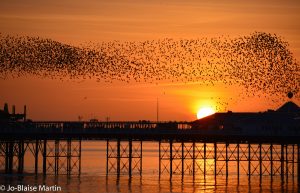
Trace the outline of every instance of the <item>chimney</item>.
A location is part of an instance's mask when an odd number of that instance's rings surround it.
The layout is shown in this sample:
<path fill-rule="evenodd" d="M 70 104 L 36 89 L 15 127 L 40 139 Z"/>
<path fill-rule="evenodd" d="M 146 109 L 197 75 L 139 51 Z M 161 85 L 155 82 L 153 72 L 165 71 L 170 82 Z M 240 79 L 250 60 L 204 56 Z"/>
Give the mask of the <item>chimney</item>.
<path fill-rule="evenodd" d="M 24 105 L 24 121 L 26 121 L 26 116 L 27 110 L 26 105 Z"/>
<path fill-rule="evenodd" d="M 12 108 L 12 115 L 15 115 L 15 105 L 13 105 Z"/>
<path fill-rule="evenodd" d="M 9 112 L 8 108 L 8 104 L 6 102 L 4 105 L 4 112 L 8 114 Z"/>

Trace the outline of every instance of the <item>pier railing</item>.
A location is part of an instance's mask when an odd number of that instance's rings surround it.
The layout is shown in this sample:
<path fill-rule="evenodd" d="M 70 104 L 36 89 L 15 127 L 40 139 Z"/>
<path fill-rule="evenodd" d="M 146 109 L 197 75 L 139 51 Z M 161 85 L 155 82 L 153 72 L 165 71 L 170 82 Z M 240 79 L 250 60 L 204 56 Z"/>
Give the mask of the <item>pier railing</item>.
<path fill-rule="evenodd" d="M 127 122 L 98 122 L 54 121 L 45 121 L 41 122 L 37 121 L 38 122 L 10 122 L 0 123 L 0 133 L 59 133 L 63 134 L 72 133 L 81 134 L 90 133 L 113 132 L 136 133 L 154 133 L 158 132 L 165 133 L 189 133 L 193 134 L 196 133 L 200 134 L 219 135 L 247 135 L 251 136 L 255 135 L 270 136 L 300 136 L 300 128 L 279 129 L 265 128 L 267 127 L 252 129 L 254 130 L 247 130 L 242 128 L 234 129 L 221 129 L 217 128 L 213 129 L 202 129 L 194 128 L 192 122 L 151 122 L 147 121 Z"/>

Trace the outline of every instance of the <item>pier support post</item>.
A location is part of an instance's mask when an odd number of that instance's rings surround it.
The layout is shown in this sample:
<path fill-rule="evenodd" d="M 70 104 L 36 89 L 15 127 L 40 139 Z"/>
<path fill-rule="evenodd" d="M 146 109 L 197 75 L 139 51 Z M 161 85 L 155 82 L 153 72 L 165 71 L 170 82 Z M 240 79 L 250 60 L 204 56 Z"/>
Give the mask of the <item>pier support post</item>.
<path fill-rule="evenodd" d="M 229 146 L 228 142 L 226 142 L 225 153 L 225 161 L 226 167 L 225 165 L 226 169 L 226 181 L 228 178 L 228 146 Z"/>
<path fill-rule="evenodd" d="M 250 184 L 251 176 L 251 145 L 252 144 L 248 143 L 248 181 Z"/>
<path fill-rule="evenodd" d="M 283 184 L 284 181 L 284 144 L 281 144 L 281 156 L 280 160 L 281 164 L 281 180 Z"/>
<path fill-rule="evenodd" d="M 215 141 L 214 146 L 214 175 L 215 181 L 216 183 L 217 171 L 217 145 Z"/>
<path fill-rule="evenodd" d="M 185 159 L 184 152 L 184 143 L 182 140 L 181 146 L 182 150 L 181 148 L 182 152 L 181 159 L 181 165 L 182 163 L 181 167 L 182 166 L 181 170 L 182 178 L 183 180 L 184 174 L 184 157 Z"/>
<path fill-rule="evenodd" d="M 259 147 L 259 169 L 260 183 L 261 185 L 262 179 L 262 145 L 260 142 Z"/>
<path fill-rule="evenodd" d="M 39 140 L 36 140 L 35 147 L 35 154 L 34 152 L 35 156 L 34 154 L 35 158 L 35 174 L 38 174 L 38 161 L 39 147 Z"/>
<path fill-rule="evenodd" d="M 238 142 L 237 147 L 237 176 L 238 184 L 239 184 L 240 170 L 239 166 L 240 164 L 239 165 L 240 160 L 239 151 L 239 146 L 240 146 Z"/>
<path fill-rule="evenodd" d="M 195 141 L 193 141 L 193 148 L 192 146 L 193 150 L 192 149 L 193 153 L 193 156 L 192 154 L 193 158 L 192 160 L 193 174 L 193 181 L 195 178 L 195 171 L 196 173 L 195 168 L 195 160 L 196 162 L 195 158 L 196 160 L 195 155 L 195 144 L 196 146 Z"/>
<path fill-rule="evenodd" d="M 55 140 L 55 175 L 57 175 L 59 170 L 59 140 Z"/>
<path fill-rule="evenodd" d="M 294 181 L 294 172 L 295 174 L 294 170 L 295 164 L 294 166 L 295 160 L 295 144 L 293 144 L 292 147 L 292 173 L 293 183 Z"/>
<path fill-rule="evenodd" d="M 140 176 L 142 176 L 142 172 L 143 164 L 142 159 L 143 155 L 142 157 L 143 153 L 142 140 L 140 142 Z"/>
<path fill-rule="evenodd" d="M 160 180 L 161 172 L 161 140 L 159 140 L 159 178 Z"/>
<path fill-rule="evenodd" d="M 286 169 L 286 181 L 288 181 L 289 169 L 289 167 L 288 160 L 289 162 L 288 157 L 288 144 L 286 144 L 285 148 L 286 146 L 285 151 L 285 155 Z"/>
<path fill-rule="evenodd" d="M 297 172 L 298 180 L 298 190 L 300 187 L 300 144 L 298 144 L 297 151 L 297 166 L 298 174 Z"/>
<path fill-rule="evenodd" d="M 173 160 L 173 156 L 172 152 L 173 146 L 173 141 L 171 140 L 169 141 L 170 145 L 170 180 L 172 180 L 172 175 L 173 173 L 172 166 L 173 162 L 172 164 Z"/>
<path fill-rule="evenodd" d="M 14 150 L 14 143 L 15 142 L 11 141 L 9 143 L 9 151 L 8 155 L 9 163 L 8 173 L 12 173 L 13 171 L 13 164 Z"/>
<path fill-rule="evenodd" d="M 13 145 L 17 147 L 13 147 L 13 158 L 15 155 L 17 159 L 17 163 L 15 161 L 13 163 L 13 168 L 15 167 L 17 171 L 17 173 L 21 173 L 22 168 L 21 164 L 22 166 L 22 155 L 21 148 L 22 150 L 21 140 L 17 141 L 15 141 L 17 142 Z M 18 164 L 19 165 L 15 165 L 17 164 Z"/>
<path fill-rule="evenodd" d="M 120 139 L 118 139 L 117 142 L 117 174 L 119 177 L 120 173 Z"/>
<path fill-rule="evenodd" d="M 22 140 L 21 139 L 18 143 L 18 173 L 23 173 L 24 165 L 24 141 Z"/>
<path fill-rule="evenodd" d="M 79 161 L 78 159 L 79 163 L 79 169 L 78 167 L 79 176 L 81 173 L 81 157 L 82 153 L 81 155 L 82 151 L 82 148 L 81 139 L 79 139 L 79 150 L 78 154 L 79 152 L 78 157 Z"/>
<path fill-rule="evenodd" d="M 110 149 L 109 144 L 109 139 L 107 139 L 106 142 L 106 175 L 108 175 L 109 165 L 109 147 Z"/>
<path fill-rule="evenodd" d="M 270 168 L 271 182 L 273 181 L 273 145 L 271 142 L 270 151 L 270 159 L 271 163 L 270 164 Z"/>
<path fill-rule="evenodd" d="M 129 165 L 128 170 L 129 168 L 129 177 L 132 177 L 132 139 L 129 139 L 129 160 L 128 161 Z"/>
<path fill-rule="evenodd" d="M 47 167 L 46 165 L 47 153 L 47 140 L 44 140 L 44 144 L 43 147 L 44 145 L 43 150 L 43 174 L 46 175 L 46 171 Z"/>
<path fill-rule="evenodd" d="M 6 144 L 5 147 L 5 173 L 9 173 L 9 142 L 4 143 Z"/>
<path fill-rule="evenodd" d="M 71 145 L 72 145 L 71 139 L 68 139 L 67 142 L 67 175 L 70 175 L 71 173 L 71 167 L 72 169 L 71 165 L 72 153 L 71 151 L 72 151 Z"/>
<path fill-rule="evenodd" d="M 204 181 L 206 178 L 206 143 L 204 143 Z"/>

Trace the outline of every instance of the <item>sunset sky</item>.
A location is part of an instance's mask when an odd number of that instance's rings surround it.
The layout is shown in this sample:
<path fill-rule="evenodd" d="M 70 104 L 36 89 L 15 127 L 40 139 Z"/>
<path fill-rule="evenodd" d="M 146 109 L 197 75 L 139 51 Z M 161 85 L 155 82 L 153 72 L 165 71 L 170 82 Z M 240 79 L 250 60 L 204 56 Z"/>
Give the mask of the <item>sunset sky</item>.
<path fill-rule="evenodd" d="M 233 37 L 248 35 L 256 31 L 266 32 L 279 35 L 290 44 L 290 48 L 298 62 L 300 58 L 300 1 L 258 1 L 153 1 L 125 1 L 117 0 L 113 1 L 91 0 L 82 1 L 76 0 L 68 1 L 48 0 L 43 1 L 33 0 L 20 1 L 14 0 L 5 0 L 0 2 L 0 34 L 38 36 L 77 46 L 83 43 L 119 40 L 124 41 L 134 41 L 155 40 L 164 38 L 185 39 L 226 36 Z M 221 84 L 213 86 L 205 86 L 194 83 L 163 83 L 159 84 L 143 83 L 125 83 L 121 82 L 105 83 L 96 82 L 93 78 L 86 80 L 66 80 L 52 79 L 30 76 L 24 76 L 19 78 L 0 80 L 0 106 L 6 102 L 17 105 L 17 111 L 21 111 L 23 105 L 27 105 L 29 117 L 34 120 L 78 120 L 78 116 L 82 116 L 85 121 L 94 118 L 104 120 L 109 116 L 111 121 L 122 120 L 156 120 L 157 100 L 159 104 L 159 120 L 195 120 L 197 111 L 202 107 L 210 106 L 218 111 L 263 111 L 267 109 L 275 109 L 285 101 L 273 103 L 268 99 L 253 97 L 242 97 L 243 88 L 234 85 L 230 86 Z M 299 100 L 293 100 L 299 104 Z"/>

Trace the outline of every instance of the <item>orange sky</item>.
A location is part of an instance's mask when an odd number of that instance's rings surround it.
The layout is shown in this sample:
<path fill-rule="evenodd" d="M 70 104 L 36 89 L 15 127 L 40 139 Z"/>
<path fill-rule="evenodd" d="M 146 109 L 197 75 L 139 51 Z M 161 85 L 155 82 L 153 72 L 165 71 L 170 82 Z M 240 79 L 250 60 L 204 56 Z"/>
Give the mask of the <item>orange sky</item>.
<path fill-rule="evenodd" d="M 188 38 L 217 37 L 223 35 L 232 37 L 242 35 L 248 35 L 255 31 L 261 31 L 278 34 L 290 43 L 290 48 L 298 61 L 300 57 L 300 1 L 290 1 L 186 1 L 109 1 L 91 0 L 83 1 L 75 0 L 61 1 L 47 0 L 43 1 L 31 0 L 25 1 L 5 0 L 0 2 L 0 32 L 6 34 L 14 34 L 44 37 L 76 45 L 89 41 L 96 42 L 116 40 L 141 40 L 165 38 Z M 225 88 L 223 84 L 212 87 L 200 86 L 196 84 L 156 84 L 116 83 L 110 84 L 99 83 L 93 80 L 80 81 L 69 81 L 51 80 L 34 77 L 21 77 L 16 79 L 0 80 L 0 104 L 6 102 L 17 105 L 17 109 L 21 110 L 23 105 L 27 104 L 30 118 L 41 120 L 76 120 L 79 114 L 86 120 L 95 117 L 103 121 L 108 115 L 112 120 L 156 120 L 156 101 L 159 97 L 159 110 L 160 120 L 195 120 L 197 110 L 202 106 L 208 105 L 214 107 L 219 105 L 225 101 L 230 103 L 225 110 L 244 111 L 260 111 L 270 108 L 275 108 L 279 105 L 259 98 L 247 98 L 242 101 L 239 97 L 237 90 L 241 92 L 241 88 L 233 87 Z"/>

